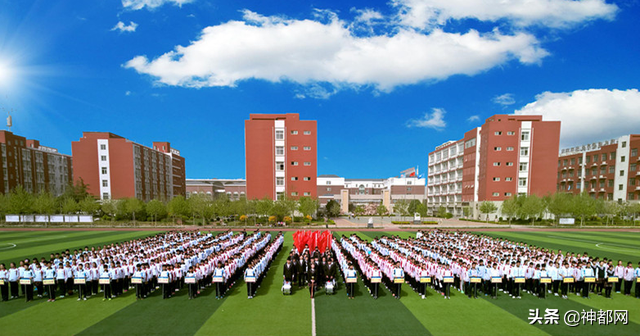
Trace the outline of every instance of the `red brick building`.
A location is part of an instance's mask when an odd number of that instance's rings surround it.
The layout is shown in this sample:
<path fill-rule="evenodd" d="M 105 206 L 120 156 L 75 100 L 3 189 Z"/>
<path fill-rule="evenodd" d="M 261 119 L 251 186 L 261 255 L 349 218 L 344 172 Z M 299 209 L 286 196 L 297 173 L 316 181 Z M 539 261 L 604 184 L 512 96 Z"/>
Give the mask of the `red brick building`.
<path fill-rule="evenodd" d="M 36 193 L 43 191 L 49 192 L 55 196 L 60 196 L 73 181 L 71 156 L 59 153 L 57 149 L 41 146 L 38 140 L 30 140 L 7 131 L 0 131 L 0 147 L 2 158 L 2 169 L 0 173 L 0 192 L 7 194 L 20 184 L 29 192 Z"/>
<path fill-rule="evenodd" d="M 289 113 L 287 114 L 251 114 L 249 120 L 245 120 L 245 145 L 247 192 L 247 199 L 257 199 L 267 197 L 274 199 L 285 196 L 293 198 L 298 198 L 302 196 L 317 197 L 316 179 L 317 173 L 317 122 L 313 120 L 299 120 L 299 114 Z"/>
<path fill-rule="evenodd" d="M 120 136 L 106 132 L 84 132 L 81 140 L 72 142 L 72 150 L 74 162 L 73 169 L 75 180 L 82 179 L 88 186 L 89 193 L 100 199 L 117 199 L 133 197 L 146 201 L 153 199 L 169 200 L 175 196 L 180 195 L 185 196 L 186 191 L 185 174 L 185 160 L 176 149 L 172 149 L 169 142 L 154 142 L 152 148 L 138 144 Z"/>
<path fill-rule="evenodd" d="M 560 121 L 543 121 L 541 116 L 509 115 L 494 115 L 486 120 L 482 126 L 466 132 L 463 139 L 445 143 L 429 154 L 429 167 L 427 192 L 429 209 L 435 212 L 441 205 L 454 215 L 461 216 L 463 207 L 470 207 L 476 216 L 479 202 L 486 201 L 495 201 L 499 207 L 501 202 L 510 197 L 521 194 L 543 196 L 556 191 L 556 181 L 552 178 L 556 173 L 555 166 L 558 158 L 560 127 Z"/>
<path fill-rule="evenodd" d="M 640 146 L 640 134 L 630 134 L 614 139 L 563 149 L 557 162 L 557 191 L 578 194 L 584 191 L 595 198 L 619 201 L 640 201 L 640 157 L 638 153 Z"/>

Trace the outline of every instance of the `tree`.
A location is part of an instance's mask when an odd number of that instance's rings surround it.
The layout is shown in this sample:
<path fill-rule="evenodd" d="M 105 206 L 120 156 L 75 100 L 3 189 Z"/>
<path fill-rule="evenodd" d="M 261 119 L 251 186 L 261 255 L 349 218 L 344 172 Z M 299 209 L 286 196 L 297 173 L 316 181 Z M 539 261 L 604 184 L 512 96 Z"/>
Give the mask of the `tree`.
<path fill-rule="evenodd" d="M 414 211 L 420 214 L 422 218 L 423 217 L 426 217 L 428 212 L 428 206 L 420 202 L 417 205 L 417 206 Z"/>
<path fill-rule="evenodd" d="M 169 202 L 167 206 L 169 214 L 174 218 L 179 217 L 188 216 L 190 212 L 189 204 L 183 196 L 180 195 L 175 197 Z"/>
<path fill-rule="evenodd" d="M 285 218 L 284 217 L 291 213 L 290 212 L 288 206 L 288 204 L 282 199 L 274 202 L 274 204 L 271 208 L 271 210 L 270 214 L 274 216 L 275 216 L 277 221 L 281 221 Z"/>
<path fill-rule="evenodd" d="M 606 201 L 599 199 L 601 200 L 596 200 L 596 208 L 597 208 L 596 212 L 604 215 L 606 219 L 606 223 L 608 226 L 609 222 L 613 225 L 614 217 L 622 211 L 622 205 L 614 201 Z"/>
<path fill-rule="evenodd" d="M 206 196 L 203 194 L 194 194 L 187 200 L 190 208 L 193 213 L 199 216 L 202 220 L 202 224 L 205 225 L 205 220 L 207 213 L 208 208 L 213 207 L 213 203 L 208 196 Z"/>
<path fill-rule="evenodd" d="M 257 215 L 262 217 L 267 216 L 269 215 L 274 204 L 273 200 L 267 197 L 264 198 L 256 201 L 256 211 Z"/>
<path fill-rule="evenodd" d="M 636 219 L 640 213 L 640 203 L 632 203 L 631 205 L 630 203 L 629 212 L 630 216 L 632 216 L 632 221 L 634 227 Z"/>
<path fill-rule="evenodd" d="M 32 212 L 33 202 L 34 200 L 33 195 L 28 192 L 24 189 L 22 185 L 18 185 L 17 187 L 13 189 L 9 195 L 8 206 L 8 212 L 14 214 L 27 214 Z"/>
<path fill-rule="evenodd" d="M 71 198 L 78 202 L 86 198 L 89 194 L 87 190 L 88 189 L 88 185 L 84 183 L 83 179 L 79 178 L 74 184 L 69 184 L 66 188 L 63 194 L 61 195 L 63 199 L 67 198 Z"/>
<path fill-rule="evenodd" d="M 520 205 L 517 199 L 518 198 L 514 196 L 509 198 L 504 201 L 501 207 L 501 213 L 509 218 L 508 219 L 509 224 L 511 224 L 511 222 L 512 218 L 516 216 L 519 212 L 520 210 Z"/>
<path fill-rule="evenodd" d="M 340 215 L 341 209 L 340 204 L 336 201 L 332 199 L 332 200 L 327 201 L 329 202 L 325 205 L 325 208 L 329 217 L 337 217 Z"/>
<path fill-rule="evenodd" d="M 54 213 L 56 208 L 55 205 L 56 205 L 55 198 L 50 193 L 46 192 L 40 192 L 34 201 L 33 205 L 33 209 L 37 214 L 41 214 L 48 215 Z"/>
<path fill-rule="evenodd" d="M 463 213 L 463 216 L 468 218 L 471 214 L 471 207 L 467 206 L 464 206 L 462 209 Z"/>
<path fill-rule="evenodd" d="M 556 221 L 563 216 L 567 216 L 571 213 L 572 205 L 572 201 L 573 195 L 568 193 L 557 193 L 550 196 L 545 197 L 545 199 L 549 213 L 553 214 Z"/>
<path fill-rule="evenodd" d="M 412 215 L 419 211 L 418 210 L 418 206 L 423 203 L 416 199 L 412 199 L 407 208 L 407 212 Z"/>
<path fill-rule="evenodd" d="M 167 208 L 165 204 L 159 200 L 155 199 L 150 201 L 146 204 L 146 208 L 147 214 L 151 215 L 153 217 L 154 225 L 155 225 L 157 219 L 165 216 L 167 212 L 166 209 Z"/>
<path fill-rule="evenodd" d="M 376 209 L 376 213 L 381 217 L 385 215 L 388 211 L 386 207 L 387 206 L 382 205 L 378 205 Z"/>
<path fill-rule="evenodd" d="M 489 214 L 493 213 L 497 211 L 497 207 L 493 202 L 487 201 L 483 201 L 480 205 L 479 210 L 481 213 L 486 214 L 486 219 L 488 224 Z"/>
<path fill-rule="evenodd" d="M 90 195 L 88 195 L 78 203 L 79 210 L 93 216 L 100 208 L 100 204 L 96 202 L 96 200 Z"/>
<path fill-rule="evenodd" d="M 584 223 L 585 218 L 591 217 L 596 214 L 596 201 L 590 196 L 584 192 L 573 197 L 572 204 L 572 215 L 575 217 L 580 218 L 581 222 L 581 227 Z"/>
<path fill-rule="evenodd" d="M 533 225 L 535 224 L 535 220 L 537 217 L 541 217 L 545 210 L 545 205 L 542 199 L 535 195 L 528 195 L 525 199 L 520 208 L 520 213 L 522 214 L 522 218 L 527 217 L 525 218 L 531 219 Z"/>
<path fill-rule="evenodd" d="M 114 220 L 117 213 L 118 205 L 117 203 L 120 201 L 114 200 L 104 200 L 101 206 L 101 209 L 103 213 L 108 215 L 111 216 L 111 220 L 113 221 Z"/>
<path fill-rule="evenodd" d="M 401 200 L 398 200 L 394 203 L 393 208 L 395 213 L 401 215 L 402 220 L 404 220 L 404 216 L 408 215 L 409 202 L 408 201 L 404 199 L 399 199 Z"/>
<path fill-rule="evenodd" d="M 441 205 L 438 209 L 437 213 L 437 217 L 444 218 L 446 217 L 447 212 L 446 207 L 442 206 Z"/>
<path fill-rule="evenodd" d="M 65 214 L 76 214 L 78 210 L 78 204 L 74 198 L 69 197 L 64 199 L 63 198 L 62 207 L 62 212 Z"/>
<path fill-rule="evenodd" d="M 357 216 L 361 216 L 365 213 L 365 209 L 363 205 L 357 205 L 354 210 L 354 214 Z"/>
<path fill-rule="evenodd" d="M 125 205 L 126 213 L 131 214 L 134 224 L 136 220 L 136 213 L 141 213 L 144 209 L 144 203 L 140 200 L 136 198 L 129 198 L 124 201 Z"/>
<path fill-rule="evenodd" d="M 309 197 L 301 197 L 298 202 L 299 203 L 298 208 L 298 209 L 303 215 L 304 216 L 314 216 L 318 208 L 319 204 L 319 202 L 315 199 L 313 199 Z"/>

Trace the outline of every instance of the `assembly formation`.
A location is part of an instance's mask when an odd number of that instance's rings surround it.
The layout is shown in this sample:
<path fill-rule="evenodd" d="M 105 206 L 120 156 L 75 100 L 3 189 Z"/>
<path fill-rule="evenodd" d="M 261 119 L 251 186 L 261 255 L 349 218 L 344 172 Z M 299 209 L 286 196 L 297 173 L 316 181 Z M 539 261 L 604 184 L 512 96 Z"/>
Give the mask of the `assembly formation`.
<path fill-rule="evenodd" d="M 335 294 L 342 283 L 349 299 L 355 299 L 355 287 L 360 279 L 372 297 L 377 299 L 382 283 L 396 300 L 401 298 L 401 285 L 407 284 L 424 299 L 432 296 L 450 299 L 452 288 L 472 299 L 480 296 L 521 298 L 524 293 L 541 298 L 555 296 L 567 299 L 570 294 L 588 299 L 591 294 L 614 298 L 613 293 L 640 298 L 640 291 L 637 282 L 640 277 L 640 263 L 634 268 L 631 261 L 613 260 L 583 253 L 554 251 L 507 240 L 457 231 L 430 230 L 417 232 L 414 238 L 403 239 L 396 236 L 380 236 L 368 242 L 355 235 L 328 238 L 328 244 L 311 244 L 292 248 L 283 267 L 282 294 L 293 294 L 296 288 L 308 290 L 311 298 L 322 288 L 325 294 Z M 283 246 L 284 238 L 282 232 L 273 235 L 256 230 L 252 233 L 229 231 L 215 235 L 196 231 L 172 231 L 141 239 L 100 247 L 86 247 L 82 250 L 68 250 L 45 257 L 21 260 L 8 266 L 0 263 L 0 286 L 3 302 L 22 297 L 27 301 L 47 296 L 49 303 L 69 296 L 80 301 L 93 297 L 111 300 L 130 290 L 135 290 L 136 299 L 142 300 L 155 291 L 160 291 L 163 299 L 171 298 L 174 293 L 186 288 L 189 299 L 195 299 L 205 287 L 214 286 L 216 299 L 220 299 L 241 279 L 245 281 L 248 299 L 254 298 L 271 265 Z M 635 293 L 630 293 L 635 281 Z"/>

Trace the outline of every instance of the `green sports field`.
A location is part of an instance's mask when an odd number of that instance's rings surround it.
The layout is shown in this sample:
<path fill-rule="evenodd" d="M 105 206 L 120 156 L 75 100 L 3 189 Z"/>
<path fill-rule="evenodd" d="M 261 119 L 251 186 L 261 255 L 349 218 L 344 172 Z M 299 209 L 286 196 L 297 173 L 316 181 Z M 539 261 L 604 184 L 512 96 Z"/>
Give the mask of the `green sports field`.
<path fill-rule="evenodd" d="M 286 232 L 284 249 L 276 258 L 255 299 L 247 300 L 245 285 L 241 282 L 233 288 L 225 299 L 217 300 L 209 288 L 196 300 L 188 300 L 184 289 L 171 299 L 162 300 L 159 291 L 144 301 L 137 301 L 131 291 L 116 299 L 105 302 L 95 297 L 81 303 L 72 298 L 65 298 L 50 304 L 41 298 L 27 304 L 21 299 L 0 303 L 0 335 L 309 335 L 636 335 L 640 334 L 640 300 L 615 293 L 612 301 L 593 295 L 589 300 L 571 295 L 569 301 L 553 297 L 543 300 L 524 293 L 522 300 L 513 300 L 503 293 L 496 301 L 482 297 L 474 301 L 452 289 L 452 300 L 444 300 L 430 288 L 428 298 L 423 300 L 405 284 L 401 300 L 395 300 L 384 288 L 378 300 L 371 298 L 362 283 L 358 283 L 356 300 L 348 300 L 343 285 L 335 296 L 325 296 L 321 291 L 312 304 L 307 290 L 296 290 L 292 296 L 283 296 L 280 291 L 283 265 L 292 243 L 291 232 Z M 634 268 L 640 260 L 640 232 L 566 232 L 554 231 L 510 232 L 482 232 L 495 237 L 501 237 L 565 251 L 587 252 L 591 255 L 633 261 Z M 120 231 L 1 231 L 0 236 L 0 262 L 6 263 L 29 257 L 47 257 L 52 252 L 132 239 L 154 233 L 149 231 L 124 232 Z M 567 310 L 581 311 L 598 310 L 628 310 L 628 325 L 581 325 L 577 327 L 565 326 L 562 317 Z M 529 325 L 529 309 L 537 309 L 544 315 L 545 308 L 559 309 L 560 321 L 558 325 Z M 386 233 L 378 232 L 356 232 L 363 238 L 368 240 Z M 415 236 L 413 232 L 386 232 L 404 237 Z M 345 235 L 351 232 L 336 232 Z"/>

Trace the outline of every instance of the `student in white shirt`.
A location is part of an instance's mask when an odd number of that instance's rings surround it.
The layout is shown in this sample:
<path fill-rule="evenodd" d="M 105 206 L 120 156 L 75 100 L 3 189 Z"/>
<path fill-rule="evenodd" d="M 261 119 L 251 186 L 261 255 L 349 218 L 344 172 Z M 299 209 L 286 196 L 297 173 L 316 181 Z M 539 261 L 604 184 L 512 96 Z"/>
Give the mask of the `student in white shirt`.
<path fill-rule="evenodd" d="M 87 301 L 87 294 L 86 285 L 87 275 L 82 264 L 78 264 L 76 271 L 74 273 L 74 279 L 83 280 L 86 282 L 83 284 L 79 284 L 77 285 L 78 291 L 78 301 L 83 300 Z"/>
<path fill-rule="evenodd" d="M 222 262 L 218 262 L 218 264 L 213 273 L 213 277 L 216 278 L 222 277 L 224 280 L 225 274 L 225 270 L 223 267 Z M 223 297 L 224 293 L 224 287 L 223 283 L 219 282 L 216 282 L 216 299 L 220 299 Z"/>
<path fill-rule="evenodd" d="M 8 280 L 10 285 L 11 299 L 18 298 L 19 293 L 18 295 L 19 283 L 18 284 L 19 277 L 19 271 L 16 267 L 15 263 L 11 262 L 10 265 L 7 278 Z"/>
<path fill-rule="evenodd" d="M 635 277 L 635 271 L 632 265 L 632 262 L 629 261 L 626 268 L 625 267 L 623 275 L 625 284 L 624 289 L 624 295 L 629 296 L 630 296 L 631 292 L 631 288 L 633 285 Z"/>
<path fill-rule="evenodd" d="M 100 274 L 100 279 L 108 279 L 110 283 L 108 284 L 102 284 L 103 288 L 104 296 L 103 301 L 112 299 L 111 283 L 112 277 L 112 273 L 110 272 L 107 264 L 103 265 L 103 270 Z"/>
<path fill-rule="evenodd" d="M 404 280 L 404 272 L 402 268 L 401 269 L 400 264 L 401 263 L 397 262 L 394 269 L 393 270 L 393 279 L 391 279 L 393 283 L 395 288 L 395 293 L 394 291 L 393 295 L 396 299 L 400 299 L 401 293 L 401 283 L 395 283 L 395 279 L 400 279 Z"/>
<path fill-rule="evenodd" d="M 635 298 L 640 299 L 640 283 L 639 285 L 640 279 L 640 263 L 639 261 L 637 269 L 636 267 L 634 271 L 634 276 L 636 281 L 635 286 Z"/>
<path fill-rule="evenodd" d="M 349 268 L 346 272 L 345 277 L 346 275 L 347 279 L 352 279 L 357 278 L 357 273 L 354 268 L 354 264 L 349 264 Z M 355 285 L 355 283 L 347 283 L 346 286 L 347 286 L 347 290 L 348 298 L 350 299 L 354 299 Z"/>
<path fill-rule="evenodd" d="M 50 280 L 54 281 L 54 285 L 47 285 L 45 286 L 49 297 L 48 302 L 53 302 L 55 301 L 56 289 L 55 283 L 56 279 L 56 272 L 54 268 L 52 267 L 50 262 L 45 262 L 45 268 L 43 272 L 43 281 L 46 280 Z"/>
<path fill-rule="evenodd" d="M 4 263 L 0 263 L 0 278 L 3 282 L 4 283 L 0 285 L 0 289 L 1 297 L 3 302 L 9 300 L 9 287 L 8 276 L 8 272 L 5 267 L 6 267 Z"/>
<path fill-rule="evenodd" d="M 38 298 L 42 298 L 44 294 L 44 287 L 42 283 L 43 278 L 42 277 L 42 270 L 40 267 L 39 262 L 38 264 L 36 260 L 36 263 L 32 264 L 33 279 L 35 288 L 37 288 L 37 296 Z"/>
<path fill-rule="evenodd" d="M 30 284 L 28 285 L 24 285 L 23 289 L 26 297 L 26 301 L 29 302 L 33 300 L 33 283 L 34 273 L 29 267 L 25 267 L 23 272 L 22 273 L 21 279 L 31 280 Z"/>

